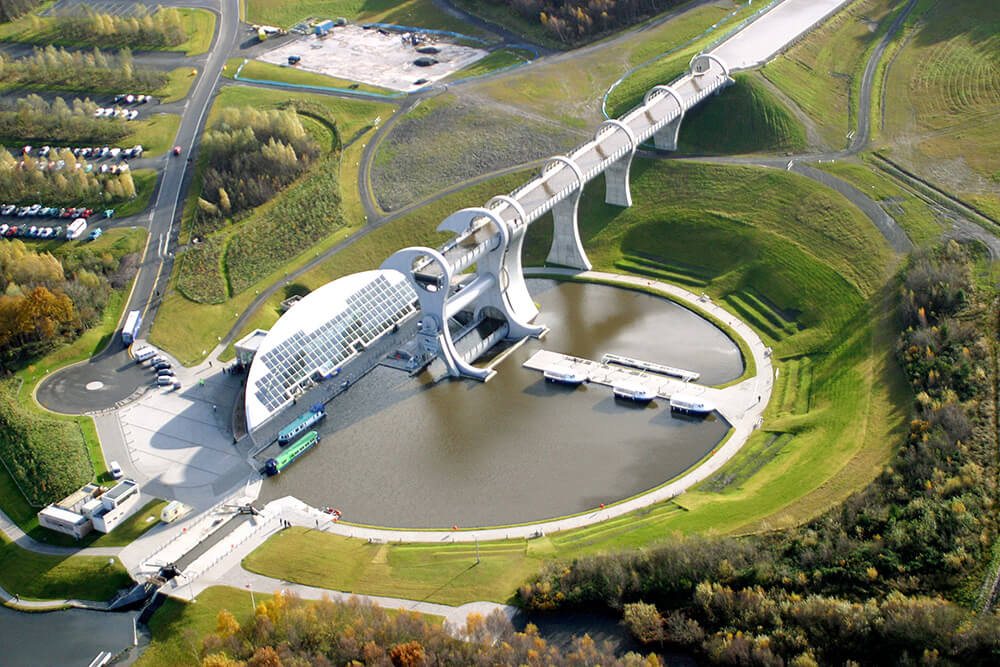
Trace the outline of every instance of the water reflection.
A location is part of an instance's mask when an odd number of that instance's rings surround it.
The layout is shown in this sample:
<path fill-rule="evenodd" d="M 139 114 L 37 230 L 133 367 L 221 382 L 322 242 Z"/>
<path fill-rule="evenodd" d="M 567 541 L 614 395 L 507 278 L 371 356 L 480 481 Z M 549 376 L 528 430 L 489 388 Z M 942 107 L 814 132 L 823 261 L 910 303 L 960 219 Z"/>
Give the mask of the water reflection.
<path fill-rule="evenodd" d="M 539 348 L 595 359 L 607 351 L 701 372 L 703 383 L 722 383 L 740 376 L 743 366 L 738 347 L 720 331 L 681 306 L 648 295 L 600 285 L 530 281 L 532 292 L 541 309 L 540 320 L 552 329 L 544 341 L 529 341 L 502 362 L 494 379 L 486 384 L 461 379 L 432 384 L 427 377 L 409 378 L 397 371 L 380 367 L 329 405 L 321 445 L 264 486 L 263 501 L 292 494 L 311 504 L 336 507 L 351 522 L 398 527 L 486 526 L 525 522 L 585 511 L 650 489 L 690 467 L 715 446 L 729 427 L 719 419 L 695 420 L 675 419 L 661 400 L 643 408 L 613 400 L 610 388 L 593 385 L 572 389 L 543 382 L 540 374 L 520 367 Z"/>

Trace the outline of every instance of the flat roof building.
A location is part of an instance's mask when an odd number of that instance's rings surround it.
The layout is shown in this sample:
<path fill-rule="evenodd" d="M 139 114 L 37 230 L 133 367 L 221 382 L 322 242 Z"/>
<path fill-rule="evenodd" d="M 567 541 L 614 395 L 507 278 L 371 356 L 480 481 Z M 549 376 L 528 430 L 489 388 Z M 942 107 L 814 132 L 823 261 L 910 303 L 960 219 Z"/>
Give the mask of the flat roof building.
<path fill-rule="evenodd" d="M 248 374 L 245 403 L 248 431 L 257 428 L 314 382 L 329 378 L 346 362 L 363 352 L 372 342 L 390 330 L 399 322 L 417 311 L 417 296 L 401 273 L 387 270 L 371 270 L 343 277 L 319 288 L 297 302 L 270 330 L 259 344 Z"/>

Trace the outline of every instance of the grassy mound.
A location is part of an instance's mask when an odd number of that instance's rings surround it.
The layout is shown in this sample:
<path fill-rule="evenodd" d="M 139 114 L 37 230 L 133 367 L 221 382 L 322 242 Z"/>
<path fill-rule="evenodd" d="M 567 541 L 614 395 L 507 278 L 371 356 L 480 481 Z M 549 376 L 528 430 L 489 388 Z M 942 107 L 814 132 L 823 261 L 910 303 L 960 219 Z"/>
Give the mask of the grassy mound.
<path fill-rule="evenodd" d="M 39 507 L 67 495 L 92 479 L 93 471 L 82 433 L 76 423 L 46 418 L 28 411 L 18 401 L 13 382 L 0 383 L 0 456 L 31 504 Z"/>
<path fill-rule="evenodd" d="M 726 88 L 718 98 L 714 98 L 690 111 L 681 124 L 679 139 L 679 151 L 688 153 L 717 154 L 746 153 L 762 151 L 793 151 L 806 146 L 805 131 L 801 124 L 783 104 L 773 96 L 754 74 L 736 74 L 734 85 Z"/>

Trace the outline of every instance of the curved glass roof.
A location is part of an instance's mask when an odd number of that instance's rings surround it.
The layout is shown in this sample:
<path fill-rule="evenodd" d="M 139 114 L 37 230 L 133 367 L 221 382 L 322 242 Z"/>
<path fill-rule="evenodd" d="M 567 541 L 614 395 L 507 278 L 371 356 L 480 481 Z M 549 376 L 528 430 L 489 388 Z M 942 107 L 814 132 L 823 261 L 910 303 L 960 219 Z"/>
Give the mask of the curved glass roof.
<path fill-rule="evenodd" d="M 248 429 L 255 429 L 293 399 L 296 394 L 310 386 L 314 379 L 327 378 L 348 361 L 362 352 L 368 345 L 418 308 L 416 295 L 400 272 L 386 270 L 372 270 L 346 276 L 322 286 L 293 305 L 270 330 L 260 345 L 249 370 L 246 393 L 246 413 Z"/>

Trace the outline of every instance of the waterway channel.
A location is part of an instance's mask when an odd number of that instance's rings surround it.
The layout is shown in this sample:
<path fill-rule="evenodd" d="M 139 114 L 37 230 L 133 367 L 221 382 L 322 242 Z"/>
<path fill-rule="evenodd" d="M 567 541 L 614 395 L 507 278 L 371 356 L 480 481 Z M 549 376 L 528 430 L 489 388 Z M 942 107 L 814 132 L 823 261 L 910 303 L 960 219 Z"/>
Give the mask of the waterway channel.
<path fill-rule="evenodd" d="M 139 613 L 110 613 L 78 609 L 41 613 L 24 613 L 0 606 L 0 645 L 2 649 L 1 665 L 87 665 L 102 651 L 110 651 L 113 655 L 133 645 L 133 618 Z"/>
<path fill-rule="evenodd" d="M 664 400 L 642 407 L 614 400 L 609 387 L 588 384 L 574 389 L 546 383 L 539 373 L 522 368 L 523 362 L 540 348 L 596 360 L 610 352 L 700 372 L 703 384 L 721 384 L 741 376 L 744 362 L 736 344 L 708 321 L 666 299 L 603 285 L 531 280 L 528 285 L 541 311 L 539 321 L 551 328 L 544 340 L 530 340 L 497 365 L 497 375 L 487 384 L 464 379 L 433 382 L 425 375 L 411 378 L 401 371 L 379 367 L 328 404 L 321 445 L 264 485 L 261 502 L 291 494 L 312 505 L 337 507 L 350 522 L 401 528 L 475 527 L 528 522 L 581 512 L 649 490 L 683 472 L 711 451 L 730 428 L 721 418 L 686 419 L 673 416 Z"/>

